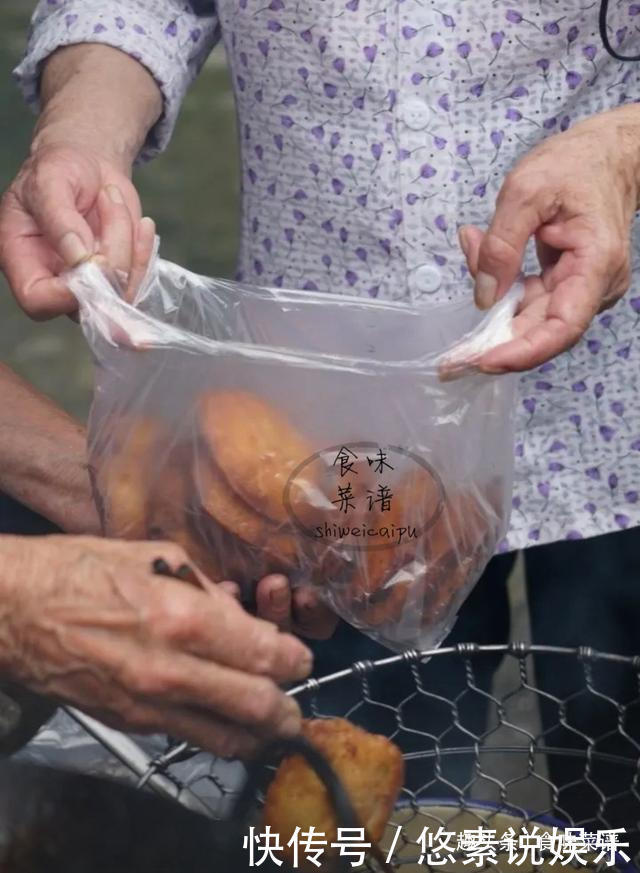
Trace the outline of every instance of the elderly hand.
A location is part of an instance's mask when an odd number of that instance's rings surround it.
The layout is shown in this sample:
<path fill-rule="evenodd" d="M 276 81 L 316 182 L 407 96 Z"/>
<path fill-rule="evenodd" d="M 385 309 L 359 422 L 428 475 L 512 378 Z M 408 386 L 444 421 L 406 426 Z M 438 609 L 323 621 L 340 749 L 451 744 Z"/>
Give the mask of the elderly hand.
<path fill-rule="evenodd" d="M 168 543 L 129 543 L 77 537 L 18 538 L 2 537 L 0 545 L 0 672 L 40 693 L 76 705 L 112 726 L 144 733 L 162 731 L 184 739 L 224 756 L 248 756 L 264 738 L 295 734 L 301 725 L 298 705 L 278 688 L 277 682 L 301 680 L 309 674 L 312 661 L 308 649 L 294 637 L 279 632 L 274 625 L 248 615 L 232 597 L 200 576 L 204 590 L 151 573 L 152 562 L 160 556 L 174 569 L 189 560 L 181 549 Z"/>
<path fill-rule="evenodd" d="M 484 372 L 520 371 L 533 368 L 575 345 L 597 313 L 613 305 L 627 290 L 630 280 L 630 228 L 638 205 L 640 140 L 640 109 L 634 105 L 602 113 L 540 143 L 510 171 L 499 194 L 494 217 L 486 233 L 475 227 L 461 227 L 459 239 L 475 282 L 476 303 L 485 310 L 504 295 L 520 273 L 528 239 L 534 236 L 542 274 L 525 279 L 525 298 L 514 321 L 515 339 L 485 354 L 476 364 Z"/>
<path fill-rule="evenodd" d="M 128 170 L 95 151 L 73 145 L 58 144 L 36 148 L 2 199 L 0 206 L 0 264 L 19 304 L 30 317 L 40 320 L 77 311 L 77 302 L 58 275 L 65 269 L 98 252 L 105 256 L 113 268 L 128 275 L 134 288 L 144 275 L 155 236 L 155 227 L 150 219 L 141 219 L 139 197 L 129 178 Z M 113 218 L 124 213 L 129 220 L 112 225 Z"/>
<path fill-rule="evenodd" d="M 162 93 L 149 72 L 137 61 L 111 46 L 80 44 L 57 49 L 43 64 L 40 88 L 42 108 L 30 155 L 4 197 L 0 206 L 0 263 L 19 304 L 34 319 L 74 313 L 78 305 L 59 277 L 61 271 L 101 251 L 111 260 L 114 235 L 105 247 L 105 214 L 127 208 L 135 234 L 131 239 L 116 239 L 118 248 L 131 254 L 125 263 L 120 260 L 110 265 L 128 274 L 144 268 L 154 236 L 153 222 L 140 220 L 141 210 L 138 194 L 131 182 L 131 170 L 150 129 L 162 113 Z"/>

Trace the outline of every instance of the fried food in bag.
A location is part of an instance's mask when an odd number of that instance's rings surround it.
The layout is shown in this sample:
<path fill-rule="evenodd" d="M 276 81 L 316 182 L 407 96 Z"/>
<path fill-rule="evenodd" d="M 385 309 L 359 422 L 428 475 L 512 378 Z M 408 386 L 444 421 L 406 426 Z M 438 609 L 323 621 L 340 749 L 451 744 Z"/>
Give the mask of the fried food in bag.
<path fill-rule="evenodd" d="M 218 468 L 223 472 L 229 486 L 254 510 L 277 524 L 289 524 L 291 516 L 283 500 L 285 489 L 289 488 L 288 500 L 303 516 L 311 518 L 314 513 L 314 501 L 319 501 L 318 513 L 330 511 L 332 507 L 318 487 L 318 483 L 310 474 L 292 477 L 293 472 L 313 454 L 313 447 L 279 411 L 255 394 L 244 391 L 207 392 L 200 400 L 200 417 L 202 435 Z"/>
<path fill-rule="evenodd" d="M 520 289 L 504 298 L 483 318 L 470 302 L 434 307 L 251 286 L 197 276 L 158 259 L 133 305 L 124 301 L 95 263 L 85 263 L 68 274 L 67 281 L 80 304 L 82 326 L 96 360 L 96 392 L 90 420 L 90 461 L 98 504 L 107 534 L 132 538 L 168 538 L 177 541 L 212 580 L 236 580 L 249 604 L 259 578 L 270 572 L 285 573 L 293 586 L 312 586 L 341 617 L 394 650 L 438 645 L 452 627 L 458 608 L 484 570 L 506 528 L 512 498 L 514 378 L 476 373 L 477 355 L 490 346 L 491 335 L 507 336 Z"/>
<path fill-rule="evenodd" d="M 115 429 L 110 454 L 100 462 L 94 482 L 100 495 L 104 526 L 108 535 L 130 539 L 144 539 L 147 532 L 147 517 L 150 492 L 154 476 L 153 465 L 153 454 L 158 438 L 158 424 L 149 417 L 119 419 Z"/>
<path fill-rule="evenodd" d="M 295 567 L 297 559 L 297 547 L 295 538 L 290 528 L 284 531 L 269 519 L 257 512 L 250 503 L 245 501 L 233 491 L 228 481 L 216 463 L 204 452 L 196 456 L 196 465 L 194 477 L 197 486 L 202 508 L 226 530 L 250 545 L 264 552 L 280 563 L 282 569 Z"/>

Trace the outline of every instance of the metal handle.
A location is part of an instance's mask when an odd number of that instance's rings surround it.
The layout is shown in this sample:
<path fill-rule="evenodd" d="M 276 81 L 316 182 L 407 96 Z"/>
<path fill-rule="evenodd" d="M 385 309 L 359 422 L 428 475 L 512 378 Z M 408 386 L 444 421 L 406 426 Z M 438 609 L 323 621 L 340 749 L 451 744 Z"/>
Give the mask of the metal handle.
<path fill-rule="evenodd" d="M 153 760 L 129 737 L 102 724 L 86 714 L 71 707 L 63 707 L 66 713 L 135 774 L 157 793 L 179 803 L 194 812 L 213 818 L 213 811 L 189 789 L 181 786 L 166 776 L 155 771 Z"/>

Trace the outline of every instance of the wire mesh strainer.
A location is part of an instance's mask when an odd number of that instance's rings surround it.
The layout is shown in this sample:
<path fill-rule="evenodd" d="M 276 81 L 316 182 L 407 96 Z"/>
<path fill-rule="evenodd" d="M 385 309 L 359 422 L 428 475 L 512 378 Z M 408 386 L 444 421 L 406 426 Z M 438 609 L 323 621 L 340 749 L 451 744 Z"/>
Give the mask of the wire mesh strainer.
<path fill-rule="evenodd" d="M 481 827 L 495 831 L 499 838 L 511 826 L 518 834 L 523 826 L 546 834 L 556 828 L 578 827 L 590 832 L 624 828 L 621 841 L 631 844 L 626 851 L 640 870 L 640 659 L 600 653 L 590 649 L 567 649 L 514 643 L 508 646 L 479 646 L 468 644 L 359 662 L 339 672 L 304 683 L 288 692 L 297 698 L 306 717 L 344 717 L 373 732 L 385 734 L 403 750 L 406 764 L 406 781 L 384 845 L 394 844 L 394 861 L 403 873 L 415 870 L 500 869 L 541 869 L 540 863 L 506 864 L 507 847 L 497 848 L 497 857 L 482 859 L 455 844 L 452 859 L 421 859 L 416 840 L 424 830 L 457 834 Z M 89 730 L 138 775 L 140 787 L 148 786 L 217 817 L 228 811 L 239 786 L 223 784 L 216 759 L 181 744 L 171 744 L 166 753 L 152 761 L 120 744 L 120 736 L 73 712 Z M 582 868 L 605 867 L 604 861 L 595 864 L 593 853 L 565 864 Z M 179 760 L 190 759 L 190 776 L 181 776 Z M 493 691 L 495 668 L 501 670 L 500 694 Z"/>

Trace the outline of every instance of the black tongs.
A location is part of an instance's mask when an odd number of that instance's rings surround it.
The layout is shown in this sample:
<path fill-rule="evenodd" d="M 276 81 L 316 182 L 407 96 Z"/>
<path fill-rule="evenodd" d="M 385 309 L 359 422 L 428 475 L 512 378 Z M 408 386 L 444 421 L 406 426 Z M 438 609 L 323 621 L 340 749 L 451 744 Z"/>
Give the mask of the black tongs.
<path fill-rule="evenodd" d="M 231 819 L 235 822 L 249 823 L 255 810 L 256 798 L 264 781 L 265 770 L 286 757 L 299 754 L 313 770 L 326 788 L 336 818 L 337 826 L 341 828 L 362 829 L 362 825 L 355 811 L 345 787 L 326 757 L 303 736 L 274 741 L 265 747 L 258 756 L 247 765 L 247 777 L 232 810 Z M 369 855 L 376 863 L 376 869 L 384 873 L 394 873 L 394 868 L 386 860 L 378 844 L 371 840 L 365 829 L 365 837 L 370 845 Z M 334 860 L 332 867 L 327 869 L 329 873 L 352 873 L 352 865 L 341 856 Z"/>

